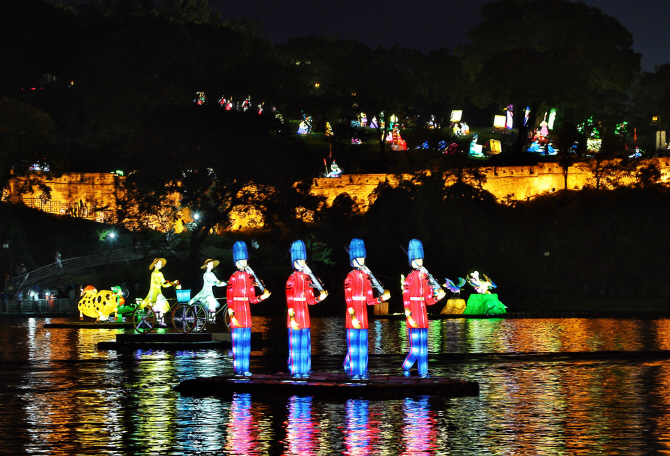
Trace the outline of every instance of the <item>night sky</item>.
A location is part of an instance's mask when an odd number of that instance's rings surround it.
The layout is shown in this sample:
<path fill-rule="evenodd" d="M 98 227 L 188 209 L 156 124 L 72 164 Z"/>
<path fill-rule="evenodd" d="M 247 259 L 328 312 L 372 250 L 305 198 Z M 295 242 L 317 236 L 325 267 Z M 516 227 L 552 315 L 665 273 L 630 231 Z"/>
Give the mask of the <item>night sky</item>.
<path fill-rule="evenodd" d="M 329 36 L 345 39 L 355 39 L 371 47 L 398 45 L 405 48 L 427 51 L 440 48 L 454 49 L 458 45 L 468 43 L 467 32 L 480 21 L 480 8 L 487 0 L 416 0 L 412 2 L 395 0 L 373 0 L 361 1 L 341 0 L 330 2 L 319 0 L 308 1 L 300 0 L 211 0 L 211 4 L 219 8 L 224 17 L 243 17 L 260 20 L 263 26 L 263 36 L 276 43 L 281 43 L 289 37 L 313 36 Z M 603 13 L 616 17 L 634 36 L 634 51 L 642 54 L 641 62 L 643 71 L 654 71 L 655 66 L 670 62 L 670 0 L 584 0 L 586 4 L 600 9 Z"/>

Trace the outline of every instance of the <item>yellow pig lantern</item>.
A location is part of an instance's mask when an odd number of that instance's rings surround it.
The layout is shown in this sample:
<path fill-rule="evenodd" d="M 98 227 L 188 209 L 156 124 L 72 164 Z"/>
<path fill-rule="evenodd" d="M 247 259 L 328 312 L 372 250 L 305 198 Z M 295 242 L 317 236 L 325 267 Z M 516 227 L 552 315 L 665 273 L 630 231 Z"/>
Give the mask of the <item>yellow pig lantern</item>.
<path fill-rule="evenodd" d="M 117 295 L 109 290 L 103 290 L 99 291 L 91 285 L 87 285 L 81 292 L 81 298 L 78 304 L 81 319 L 85 315 L 91 318 L 95 318 L 97 322 L 108 321 L 110 314 L 117 312 Z"/>

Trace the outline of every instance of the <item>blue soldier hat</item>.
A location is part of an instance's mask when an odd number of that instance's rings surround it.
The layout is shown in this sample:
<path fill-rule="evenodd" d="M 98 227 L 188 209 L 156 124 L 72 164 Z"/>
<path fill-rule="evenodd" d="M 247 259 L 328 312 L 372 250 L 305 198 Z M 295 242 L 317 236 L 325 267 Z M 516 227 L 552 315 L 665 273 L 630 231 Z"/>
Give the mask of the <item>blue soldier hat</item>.
<path fill-rule="evenodd" d="M 410 266 L 411 266 L 413 260 L 418 259 L 424 259 L 424 252 L 423 247 L 421 241 L 416 239 L 412 239 L 409 243 L 408 250 L 408 258 Z"/>
<path fill-rule="evenodd" d="M 350 265 L 353 266 L 354 259 L 359 258 L 366 258 L 366 251 L 364 241 L 361 239 L 355 238 L 351 240 L 349 248 Z"/>
<path fill-rule="evenodd" d="M 290 251 L 291 255 L 291 265 L 293 266 L 296 260 L 306 260 L 307 258 L 305 243 L 301 240 L 297 240 L 292 243 Z"/>
<path fill-rule="evenodd" d="M 233 259 L 235 264 L 240 260 L 247 260 L 249 259 L 247 247 L 245 241 L 236 241 L 233 246 Z"/>

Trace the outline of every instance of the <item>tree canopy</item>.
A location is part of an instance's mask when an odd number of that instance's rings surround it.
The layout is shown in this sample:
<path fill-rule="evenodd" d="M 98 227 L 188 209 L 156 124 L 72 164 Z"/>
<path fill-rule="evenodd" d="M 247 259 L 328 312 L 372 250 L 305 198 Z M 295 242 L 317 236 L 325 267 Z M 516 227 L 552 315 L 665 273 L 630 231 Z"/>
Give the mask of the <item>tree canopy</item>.
<path fill-rule="evenodd" d="M 176 207 L 188 209 L 191 234 L 191 252 L 193 261 L 197 263 L 199 247 L 212 230 L 225 230 L 229 228 L 232 213 L 252 213 L 268 226 L 286 226 L 298 221 L 305 210 L 315 210 L 319 200 L 308 196 L 306 187 L 295 184 L 309 177 L 310 159 L 304 147 L 282 131 L 282 127 L 272 113 L 265 114 L 228 112 L 215 107 L 188 106 L 160 111 L 149 118 L 136 134 L 128 152 L 129 156 L 135 157 L 135 170 L 128 176 L 128 185 L 138 204 L 156 204 L 175 194 L 179 196 Z"/>
<path fill-rule="evenodd" d="M 35 164 L 41 169 L 46 168 L 55 170 L 63 167 L 59 157 L 56 139 L 56 126 L 48 114 L 25 103 L 8 98 L 1 98 L 0 103 L 0 190 L 5 189 L 11 177 L 25 176 Z M 29 179 L 26 182 L 29 187 L 36 183 Z M 42 187 L 44 191 L 48 191 L 47 187 Z"/>
<path fill-rule="evenodd" d="M 631 85 L 640 69 L 640 55 L 632 51 L 633 37 L 616 19 L 582 3 L 563 0 L 498 0 L 484 5 L 482 11 L 483 21 L 470 31 L 472 44 L 459 48 L 458 52 L 473 83 L 473 98 L 481 104 L 497 103 L 500 109 L 513 103 L 516 113 L 515 127 L 519 128 L 519 143 L 524 142 L 525 133 L 521 120 L 524 108 L 531 107 L 530 129 L 535 128 L 535 119 L 551 107 L 560 107 L 564 119 L 577 123 L 594 114 L 603 120 L 620 121 L 625 104 L 629 99 Z"/>

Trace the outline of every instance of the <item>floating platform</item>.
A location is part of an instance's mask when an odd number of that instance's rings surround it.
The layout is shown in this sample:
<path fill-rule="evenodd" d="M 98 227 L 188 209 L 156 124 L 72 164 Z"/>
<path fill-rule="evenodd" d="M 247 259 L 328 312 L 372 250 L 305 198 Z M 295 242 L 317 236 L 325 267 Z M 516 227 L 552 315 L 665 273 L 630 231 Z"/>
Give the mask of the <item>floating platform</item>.
<path fill-rule="evenodd" d="M 351 380 L 347 374 L 325 373 L 314 373 L 307 379 L 294 379 L 288 373 L 278 373 L 271 375 L 253 375 L 249 377 L 225 376 L 189 379 L 182 382 L 174 389 L 184 395 L 206 397 L 204 396 L 227 397 L 234 393 L 248 393 L 264 395 L 279 395 L 290 396 L 295 395 L 334 398 L 364 398 L 380 400 L 387 399 L 395 399 L 420 395 L 438 396 L 443 398 L 474 396 L 479 394 L 479 383 L 440 377 L 425 378 L 383 375 L 372 375 L 366 380 Z"/>
<path fill-rule="evenodd" d="M 133 325 L 132 322 L 119 322 L 115 321 L 97 322 L 88 320 L 90 321 L 76 321 L 57 323 L 46 323 L 42 326 L 45 328 L 66 328 L 107 329 L 133 329 Z"/>
<path fill-rule="evenodd" d="M 132 350 L 140 348 L 149 348 L 172 349 L 179 350 L 184 349 L 207 348 L 229 347 L 231 344 L 231 332 L 194 332 L 185 334 L 178 332 L 152 332 L 150 333 L 132 333 L 116 334 L 116 340 L 112 342 L 99 342 L 96 348 L 104 350 Z M 263 334 L 258 332 L 251 333 L 251 339 L 252 343 L 260 344 L 263 340 Z"/>

